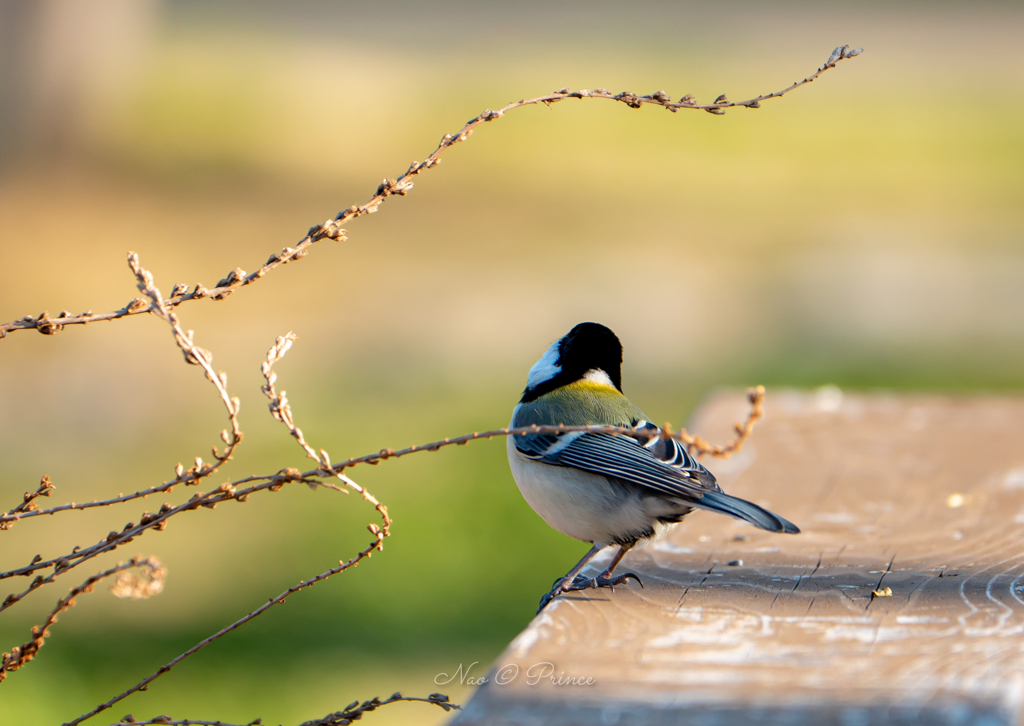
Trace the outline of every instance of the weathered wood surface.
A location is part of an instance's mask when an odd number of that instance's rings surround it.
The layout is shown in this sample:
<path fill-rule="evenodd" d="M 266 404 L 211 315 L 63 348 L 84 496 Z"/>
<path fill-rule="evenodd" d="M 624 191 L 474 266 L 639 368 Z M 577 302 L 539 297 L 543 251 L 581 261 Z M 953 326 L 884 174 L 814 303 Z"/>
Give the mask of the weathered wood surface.
<path fill-rule="evenodd" d="M 773 535 L 721 516 L 698 512 L 660 541 L 627 557 L 622 566 L 641 575 L 645 584 L 562 596 L 513 641 L 455 724 L 832 724 L 852 726 L 879 724 L 1021 724 L 1024 684 L 1024 399 L 1009 397 L 844 396 L 828 389 L 815 393 L 768 393 L 767 416 L 739 456 L 709 464 L 726 491 L 779 511 L 804 529 L 799 536 Z M 712 440 L 723 439 L 745 412 L 742 397 L 720 394 L 702 408 L 690 429 Z M 547 678 L 534 679 L 550 662 L 555 678 L 594 679 L 593 685 L 555 685 Z M 871 592 L 888 589 L 892 596 L 875 598 Z"/>

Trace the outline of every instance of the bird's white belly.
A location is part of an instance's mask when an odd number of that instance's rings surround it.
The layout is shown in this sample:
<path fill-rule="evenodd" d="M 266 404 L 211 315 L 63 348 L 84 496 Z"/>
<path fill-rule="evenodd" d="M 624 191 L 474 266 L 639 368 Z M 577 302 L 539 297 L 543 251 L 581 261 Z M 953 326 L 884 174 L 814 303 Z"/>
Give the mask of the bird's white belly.
<path fill-rule="evenodd" d="M 638 494 L 614 485 L 604 477 L 573 468 L 546 464 L 529 459 L 518 452 L 510 435 L 507 439 L 507 451 L 512 474 L 524 498 L 534 511 L 550 526 L 568 536 L 587 542 L 606 544 L 635 537 L 654 528 L 656 522 L 648 508 L 652 504 Z"/>

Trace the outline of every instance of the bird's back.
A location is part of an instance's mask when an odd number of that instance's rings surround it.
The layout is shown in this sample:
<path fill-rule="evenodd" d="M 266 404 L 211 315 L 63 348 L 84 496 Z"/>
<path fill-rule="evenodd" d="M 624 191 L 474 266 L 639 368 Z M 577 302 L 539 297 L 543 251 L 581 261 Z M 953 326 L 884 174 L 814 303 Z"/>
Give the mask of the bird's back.
<path fill-rule="evenodd" d="M 581 380 L 561 387 L 527 403 L 518 404 L 513 416 L 512 426 L 517 427 L 535 425 L 603 425 L 634 426 L 637 422 L 645 419 L 644 413 L 620 392 L 611 386 L 586 380 Z"/>

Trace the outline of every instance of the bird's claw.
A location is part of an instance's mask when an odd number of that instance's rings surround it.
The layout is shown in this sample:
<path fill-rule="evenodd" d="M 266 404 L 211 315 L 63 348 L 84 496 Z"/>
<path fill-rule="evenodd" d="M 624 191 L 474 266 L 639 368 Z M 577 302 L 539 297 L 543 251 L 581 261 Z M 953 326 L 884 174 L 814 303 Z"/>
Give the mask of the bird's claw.
<path fill-rule="evenodd" d="M 635 580 L 643 588 L 642 580 L 634 573 L 628 572 L 609 578 L 601 576 L 593 578 L 588 578 L 581 575 L 576 577 L 571 584 L 563 588 L 564 591 L 576 591 L 588 589 L 595 589 L 605 587 L 614 590 L 615 586 L 624 584 L 631 578 Z"/>
<path fill-rule="evenodd" d="M 541 598 L 537 612 L 539 614 L 554 598 L 563 593 L 606 587 L 614 591 L 614 587 L 626 583 L 629 579 L 633 579 L 643 588 L 643 582 L 636 574 L 628 572 L 617 576 L 609 578 L 602 576 L 590 578 L 579 575 L 570 583 L 566 584 L 564 578 L 558 578 L 554 583 L 552 589 Z"/>

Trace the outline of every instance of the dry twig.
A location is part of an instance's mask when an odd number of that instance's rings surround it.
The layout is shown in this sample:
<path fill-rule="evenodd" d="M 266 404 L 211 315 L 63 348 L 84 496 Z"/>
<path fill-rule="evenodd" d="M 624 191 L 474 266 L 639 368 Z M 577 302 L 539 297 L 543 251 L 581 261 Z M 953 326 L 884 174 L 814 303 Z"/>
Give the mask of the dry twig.
<path fill-rule="evenodd" d="M 817 79 L 821 74 L 833 68 L 841 61 L 858 55 L 863 51 L 845 45 L 836 48 L 822 66 L 809 76 L 781 90 L 736 102 L 729 101 L 724 93 L 709 104 L 701 104 L 688 93 L 675 102 L 664 90 L 648 95 L 637 95 L 629 91 L 614 94 L 604 89 L 572 91 L 566 88 L 541 96 L 512 102 L 495 110 L 488 109 L 470 120 L 455 134 L 445 134 L 436 149 L 422 162 L 415 162 L 401 175 L 395 179 L 385 178 L 368 201 L 361 205 L 353 205 L 321 224 L 313 225 L 295 247 L 285 247 L 280 253 L 272 254 L 264 264 L 250 274 L 236 267 L 211 290 L 198 283 L 190 292 L 187 285 L 178 283 L 163 304 L 167 307 L 174 307 L 188 301 L 207 298 L 221 301 L 238 289 L 254 283 L 279 266 L 306 257 L 310 246 L 324 239 L 343 241 L 348 238 L 342 225 L 353 219 L 376 212 L 385 199 L 392 196 L 405 196 L 413 187 L 412 178 L 440 163 L 443 152 L 450 147 L 469 138 L 477 126 L 500 118 L 513 109 L 542 104 L 548 106 L 567 99 L 595 98 L 616 101 L 636 109 L 644 105 L 660 106 L 674 113 L 680 110 L 701 110 L 721 116 L 730 108 L 759 108 L 762 102 L 782 96 Z M 56 318 L 50 318 L 46 311 L 35 317 L 30 315 L 0 326 L 0 340 L 12 331 L 33 329 L 50 336 L 70 325 L 83 325 L 94 322 L 113 320 L 150 311 L 156 304 L 136 297 L 121 309 L 95 314 L 90 310 L 74 316 L 63 310 Z"/>
<path fill-rule="evenodd" d="M 763 416 L 764 386 L 758 386 L 747 391 L 752 408 L 745 422 L 735 424 L 736 438 L 724 445 L 712 446 L 699 437 L 689 435 L 685 428 L 675 433 L 667 423 L 659 434 L 622 426 L 586 425 L 534 425 L 516 428 L 504 428 L 464 435 L 398 450 L 388 449 L 358 457 L 354 457 L 334 465 L 334 470 L 339 471 L 364 463 L 373 465 L 391 458 L 396 458 L 423 451 L 436 451 L 449 445 L 463 445 L 475 440 L 488 439 L 498 436 L 506 436 L 579 432 L 621 435 L 648 439 L 654 436 L 674 439 L 689 445 L 692 455 L 710 455 L 717 458 L 727 458 L 741 449 L 744 442 L 753 430 L 754 423 Z"/>
<path fill-rule="evenodd" d="M 195 345 L 193 331 L 185 331 L 181 328 L 179 320 L 154 284 L 152 274 L 139 265 L 139 256 L 129 252 L 128 263 L 137 280 L 137 288 L 152 300 L 150 310 L 159 317 L 163 319 L 171 326 L 175 341 L 183 352 L 186 363 L 201 366 L 207 378 L 215 387 L 228 413 L 231 429 L 230 435 L 225 429 L 220 435 L 227 447 L 220 453 L 214 446 L 213 453 L 217 463 L 209 468 L 207 476 L 229 459 L 243 437 L 237 419 L 241 401 L 236 397 L 231 397 L 227 389 L 227 375 L 223 372 L 216 372 L 212 366 L 212 353 Z"/>
<path fill-rule="evenodd" d="M 386 700 L 375 698 L 365 701 L 361 704 L 357 701 L 350 704 L 343 710 L 326 715 L 320 719 L 305 722 L 299 726 L 346 726 L 359 719 L 365 713 L 371 712 L 384 705 L 402 701 L 412 701 L 430 703 L 439 706 L 446 712 L 462 709 L 459 705 L 452 704 L 446 694 L 434 693 L 425 698 L 411 697 L 404 697 L 400 692 L 396 692 Z"/>
<path fill-rule="evenodd" d="M 346 726 L 361 718 L 363 714 L 371 712 L 385 705 L 403 701 L 431 703 L 441 707 L 445 712 L 462 709 L 459 705 L 451 703 L 447 695 L 437 693 L 431 694 L 425 698 L 404 696 L 398 692 L 383 700 L 376 697 L 363 702 L 355 701 L 342 710 L 327 715 L 319 719 L 304 722 L 299 726 Z M 149 725 L 170 726 L 241 726 L 218 721 L 197 720 L 193 719 L 175 720 L 165 715 L 142 721 L 137 720 L 129 713 L 119 721 L 108 726 L 145 726 Z M 257 719 L 244 726 L 258 726 L 262 724 L 262 719 Z"/>
<path fill-rule="evenodd" d="M 92 592 L 96 583 L 115 574 L 119 575 L 118 582 L 111 592 L 118 597 L 131 597 L 135 599 L 152 596 L 161 590 L 166 571 L 157 559 L 136 557 L 91 577 L 80 585 L 70 590 L 67 596 L 60 599 L 45 621 L 42 626 L 33 626 L 31 630 L 32 636 L 31 640 L 4 653 L 0 659 L 0 682 L 6 679 L 8 674 L 19 669 L 32 660 L 50 635 L 49 628 L 57 621 L 60 614 L 74 606 L 78 595 Z M 122 576 L 127 575 L 132 568 L 144 568 L 148 576 L 144 583 L 135 579 L 136 587 L 129 587 L 127 579 L 122 584 Z"/>
<path fill-rule="evenodd" d="M 83 549 L 76 547 L 72 553 L 44 561 L 37 555 L 29 565 L 13 570 L 0 573 L 0 580 L 17 576 L 27 576 L 38 570 L 54 567 L 56 571 L 46 578 L 38 577 L 26 592 L 8 596 L 0 606 L 0 613 L 33 590 L 52 581 L 53 577 L 81 564 L 85 561 L 129 542 L 150 529 L 163 530 L 170 518 L 183 512 L 195 511 L 201 508 L 215 509 L 218 503 L 233 500 L 244 503 L 251 494 L 264 490 L 279 491 L 286 483 L 301 482 L 313 486 L 331 486 L 315 479 L 317 470 L 304 474 L 295 469 L 288 468 L 272 475 L 246 477 L 233 483 L 225 483 L 205 493 L 195 495 L 185 503 L 174 507 L 166 503 L 154 514 L 144 513 L 138 524 L 129 522 L 121 532 L 113 531 L 95 545 Z M 262 482 L 253 486 L 237 488 L 249 482 Z"/>
<path fill-rule="evenodd" d="M 34 500 L 39 497 L 49 497 L 55 487 L 51 482 L 48 476 L 43 476 L 39 486 L 34 492 L 25 492 L 23 498 L 23 502 L 11 509 L 7 514 L 0 518 L 0 530 L 6 530 L 11 528 L 19 515 L 27 512 L 38 511 Z"/>
<path fill-rule="evenodd" d="M 355 566 L 363 559 L 369 557 L 373 550 L 382 550 L 382 540 L 388 534 L 387 529 L 391 522 L 387 518 L 383 529 L 371 524 L 368 528 L 375 539 L 365 548 L 350 559 L 312 578 L 300 582 L 270 600 L 238 620 L 196 644 L 133 686 L 87 713 L 67 722 L 62 726 L 74 726 L 110 708 L 134 693 L 147 689 L 150 683 L 171 670 L 174 666 L 221 637 L 245 624 L 275 605 L 282 603 L 292 594 L 302 589 L 309 587 L 338 573 Z"/>
<path fill-rule="evenodd" d="M 249 476 L 223 485 L 176 507 L 165 506 L 155 515 L 150 515 L 137 525 L 131 523 L 120 533 L 112 532 L 107 539 L 85 549 L 45 561 L 38 559 L 26 566 L 7 572 L 0 572 L 0 579 L 16 576 L 26 576 L 37 570 L 53 567 L 58 568 L 48 578 L 38 578 L 24 593 L 9 596 L 0 607 L 0 611 L 9 607 L 33 590 L 51 581 L 55 575 L 131 540 L 150 529 L 162 529 L 170 518 L 182 512 L 214 507 L 219 503 L 231 500 L 245 502 L 254 492 L 279 490 L 286 483 L 300 482 L 312 486 L 331 486 L 321 477 L 335 477 L 359 493 L 386 517 L 386 508 L 361 486 L 342 474 L 345 469 L 361 464 L 375 465 L 382 461 L 424 451 L 435 451 L 451 445 L 463 445 L 473 441 L 501 436 L 543 433 L 586 432 L 644 437 L 652 435 L 629 427 L 607 426 L 533 426 L 517 428 L 504 428 L 474 433 L 397 450 L 388 448 L 332 465 L 326 451 L 316 452 L 305 443 L 300 430 L 296 428 L 283 392 L 279 395 L 274 392 L 273 383 L 276 378 L 271 369 L 272 363 L 263 365 L 268 384 L 264 388 L 271 400 L 270 411 L 284 412 L 281 418 L 300 442 L 309 457 L 318 462 L 317 468 L 304 472 L 289 468 L 272 475 Z M 712 446 L 701 438 L 689 435 L 685 428 L 674 433 L 666 423 L 661 436 L 675 439 L 687 444 L 693 454 L 725 458 L 739 451 L 752 430 L 755 422 L 763 416 L 764 386 L 759 386 L 748 391 L 751 409 L 745 422 L 736 424 L 737 437 L 724 445 Z M 281 357 L 295 337 L 290 334 L 279 339 L 270 352 L 280 351 L 274 362 Z"/>
<path fill-rule="evenodd" d="M 221 437 L 226 445 L 222 452 L 213 446 L 214 463 L 205 463 L 198 457 L 187 473 L 179 463 L 176 469 L 176 479 L 170 484 L 149 491 L 168 490 L 178 483 L 194 484 L 216 472 L 232 455 L 242 439 L 237 417 L 240 406 L 239 399 L 230 396 L 227 390 L 227 375 L 222 372 L 218 373 L 212 367 L 212 354 L 196 345 L 192 331 L 184 332 L 175 313 L 167 307 L 149 272 L 140 266 L 138 255 L 130 252 L 128 262 L 136 278 L 138 287 L 152 302 L 152 312 L 170 324 L 175 341 L 183 353 L 186 363 L 202 366 L 208 380 L 213 383 L 227 411 L 231 429 L 221 431 Z M 9 608 L 33 591 L 51 582 L 58 576 L 97 556 L 127 543 L 148 529 L 164 529 L 168 518 L 178 512 L 216 504 L 209 499 L 218 497 L 222 487 L 176 507 L 165 503 L 156 514 L 143 513 L 139 524 L 128 523 L 122 532 L 110 532 L 104 540 L 83 550 L 76 547 L 70 554 L 44 561 L 38 556 L 27 566 L 0 574 L 0 579 L 17 576 L 28 576 L 41 569 L 52 567 L 54 571 L 46 576 L 37 576 L 25 591 L 8 595 L 0 605 L 0 612 Z M 26 511 L 35 506 L 32 501 L 36 496 L 47 495 L 53 487 L 45 477 L 37 493 L 25 495 L 25 502 L 0 519 L 0 524 L 9 527 L 11 522 L 32 514 L 42 514 L 42 510 Z M 73 506 L 62 510 L 56 508 L 49 512 L 68 511 Z M 126 501 L 132 497 L 119 497 L 117 501 Z"/>
<path fill-rule="evenodd" d="M 752 408 L 745 421 L 734 425 L 736 436 L 733 440 L 724 445 L 712 446 L 699 436 L 689 436 L 684 428 L 677 434 L 672 434 L 670 426 L 667 422 L 663 428 L 663 436 L 677 438 L 688 446 L 689 453 L 693 455 L 710 455 L 716 458 L 727 458 L 742 449 L 743 444 L 752 432 L 754 423 L 764 416 L 763 406 L 765 391 L 764 386 L 760 385 L 747 390 L 747 396 Z"/>
<path fill-rule="evenodd" d="M 276 377 L 272 369 L 273 364 L 282 358 L 296 337 L 290 333 L 279 338 L 268 353 L 267 360 L 262 369 L 267 382 L 263 389 L 271 401 L 270 407 L 276 418 L 284 423 L 302 447 L 320 466 L 309 476 L 299 474 L 298 478 L 316 484 L 315 476 L 333 476 L 362 495 L 364 499 L 372 504 L 382 518 L 382 525 L 370 524 L 366 527 L 374 538 L 370 544 L 347 561 L 339 561 L 338 565 L 312 578 L 300 582 L 238 620 L 196 644 L 130 688 L 87 713 L 63 725 L 74 726 L 113 706 L 133 693 L 144 690 L 155 680 L 172 669 L 177 664 L 228 633 L 240 627 L 275 605 L 285 602 L 286 598 L 299 590 L 307 588 L 334 575 L 358 565 L 363 559 L 371 557 L 373 550 L 383 551 L 383 539 L 389 536 L 392 522 L 384 505 L 365 489 L 338 471 L 332 470 L 327 453 L 321 449 L 318 455 L 305 441 L 300 430 L 296 426 L 284 392 L 277 394 L 274 388 Z M 230 485 L 222 485 L 222 489 L 233 498 L 243 501 L 249 494 L 235 492 Z M 275 484 L 267 481 L 260 487 L 269 489 Z M 152 286 L 151 278 L 145 277 L 148 287 Z M 237 404 L 233 407 L 237 413 Z"/>

